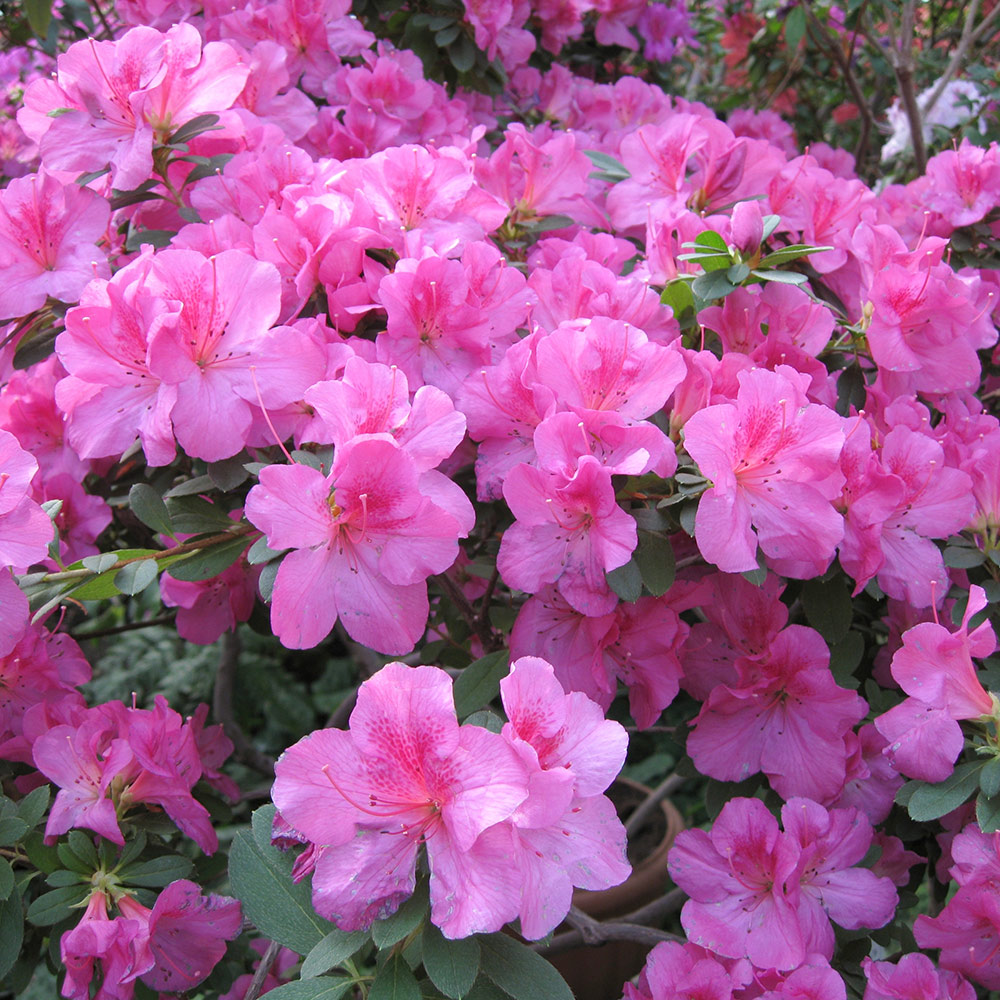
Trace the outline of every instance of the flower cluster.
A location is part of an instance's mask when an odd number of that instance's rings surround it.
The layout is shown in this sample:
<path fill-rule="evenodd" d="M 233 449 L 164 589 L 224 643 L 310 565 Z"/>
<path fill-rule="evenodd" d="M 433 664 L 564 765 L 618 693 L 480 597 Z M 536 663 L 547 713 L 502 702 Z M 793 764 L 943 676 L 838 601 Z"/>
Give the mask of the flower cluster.
<path fill-rule="evenodd" d="M 361 686 L 348 732 L 328 729 L 314 732 L 287 750 L 277 764 L 273 796 L 277 809 L 276 836 L 309 844 L 297 863 L 298 878 L 312 871 L 313 901 L 318 912 L 346 930 L 364 929 L 393 912 L 415 890 L 417 850 L 425 845 L 430 873 L 431 920 L 451 939 L 496 930 L 519 916 L 523 934 L 530 939 L 545 937 L 568 913 L 573 886 L 599 890 L 622 882 L 631 871 L 624 858 L 625 832 L 605 791 L 623 764 L 628 738 L 620 725 L 605 719 L 599 707 L 579 693 L 565 694 L 547 662 L 527 656 L 515 662 L 500 689 L 510 720 L 499 733 L 457 721 L 449 677 L 438 668 L 388 664 Z"/>
<path fill-rule="evenodd" d="M 46 45 L 0 55 L 0 808 L 0 937 L 27 943 L 17 972 L 0 947 L 0 990 L 44 954 L 61 956 L 65 998 L 186 993 L 219 970 L 206 992 L 231 995 L 258 948 L 258 985 L 337 970 L 331 991 L 417 996 L 427 983 L 449 997 L 518 991 L 500 959 L 542 960 L 501 929 L 540 942 L 568 917 L 585 940 L 637 932 L 597 925 L 571 910 L 574 889 L 607 890 L 627 878 L 626 831 L 606 791 L 628 761 L 670 788 L 683 779 L 687 816 L 668 868 L 687 901 L 639 909 L 644 943 L 661 938 L 627 1000 L 887 997 L 970 998 L 973 988 L 1000 989 L 1000 693 L 994 657 L 1000 614 L 1000 349 L 1000 147 L 967 138 L 921 162 L 907 183 L 868 184 L 864 159 L 798 137 L 775 110 L 713 109 L 660 88 L 655 64 L 720 50 L 681 0 L 557 0 L 390 5 L 332 0 L 123 0 L 95 7 L 101 30 L 66 32 L 75 5 L 56 5 Z M 800 4 L 772 19 L 726 4 L 720 73 L 735 77 L 778 30 L 808 48 L 821 36 Z M 156 680 L 99 700 L 112 636 L 165 627 Z M 216 677 L 166 686 L 181 636 L 219 664 Z M 240 765 L 266 778 L 274 805 L 256 815 L 222 766 L 236 746 Z M 918 96 L 950 123 L 982 105 L 966 80 Z M 856 15 L 830 8 L 835 53 Z M 436 81 L 425 77 L 435 47 L 449 56 Z M 217 896 L 228 851 L 233 899 Z M 21 27 L 44 33 L 37 2 Z M 611 81 L 614 52 L 631 72 Z M 260 903 L 262 880 L 283 890 Z"/>

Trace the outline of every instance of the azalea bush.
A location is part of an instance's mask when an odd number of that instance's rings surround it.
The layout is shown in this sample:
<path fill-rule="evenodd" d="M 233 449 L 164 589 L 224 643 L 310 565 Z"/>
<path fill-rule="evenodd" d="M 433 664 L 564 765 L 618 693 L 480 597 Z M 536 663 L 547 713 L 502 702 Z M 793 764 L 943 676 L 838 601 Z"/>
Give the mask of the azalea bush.
<path fill-rule="evenodd" d="M 637 941 L 649 951 L 644 970 L 611 998 L 969 999 L 1000 988 L 1000 437 L 998 368 L 1000 167 L 989 43 L 998 5 L 706 6 L 626 0 L 529 3 L 375 0 L 29 1 L 3 20 L 0 179 L 0 991 L 23 997 L 115 998 L 571 998 L 549 958 L 574 945 Z M 639 822 L 671 794 L 684 817 L 657 900 L 619 918 L 596 920 L 572 901 L 623 883 L 641 856 Z M 619 773 L 651 785 L 631 820 L 615 806 Z"/>

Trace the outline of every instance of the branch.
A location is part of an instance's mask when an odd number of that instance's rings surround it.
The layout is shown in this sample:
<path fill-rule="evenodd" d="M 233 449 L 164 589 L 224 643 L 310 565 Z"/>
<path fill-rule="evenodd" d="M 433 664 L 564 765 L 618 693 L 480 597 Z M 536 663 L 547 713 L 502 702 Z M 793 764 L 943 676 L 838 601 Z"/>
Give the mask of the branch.
<path fill-rule="evenodd" d="M 176 612 L 170 612 L 153 618 L 134 622 L 129 622 L 119 625 L 90 631 L 78 632 L 68 632 L 71 638 L 77 641 L 100 638 L 123 633 L 144 628 L 173 623 L 176 617 Z"/>
<path fill-rule="evenodd" d="M 968 53 L 977 36 L 973 30 L 973 26 L 978 12 L 980 0 L 972 0 L 962 31 L 958 44 L 947 67 L 932 93 L 924 109 L 924 113 L 928 115 L 942 95 L 947 85 L 957 72 Z M 996 16 L 1000 7 L 995 7 L 984 20 L 980 28 L 987 24 Z"/>
<path fill-rule="evenodd" d="M 657 788 L 652 790 L 643 802 L 632 813 L 625 824 L 626 835 L 631 838 L 657 808 L 662 800 L 683 783 L 686 779 L 672 772 Z"/>
<path fill-rule="evenodd" d="M 473 632 L 481 642 L 484 653 L 493 652 L 497 647 L 496 637 L 492 628 L 487 620 L 476 612 L 461 589 L 450 577 L 443 573 L 434 578 L 444 592 L 448 599 L 453 603 Z"/>
<path fill-rule="evenodd" d="M 609 923 L 595 921 L 584 914 L 574 917 L 572 908 L 567 920 L 580 924 L 581 929 L 576 929 L 555 936 L 547 947 L 534 946 L 535 950 L 544 956 L 549 957 L 578 947 L 582 944 L 589 946 L 597 946 L 612 941 L 629 941 L 652 947 L 663 941 L 683 943 L 684 939 L 668 932 L 624 921 Z"/>
<path fill-rule="evenodd" d="M 281 946 L 278 942 L 271 940 L 256 969 L 243 1000 L 256 1000 L 260 994 L 265 980 L 279 953 Z"/>
<path fill-rule="evenodd" d="M 814 31 L 813 36 L 837 62 L 849 90 L 862 116 L 862 128 L 855 151 L 856 160 L 860 158 L 867 146 L 871 133 L 876 127 L 875 118 L 852 68 L 849 57 L 845 55 L 835 40 L 831 41 L 822 24 L 813 12 L 808 2 L 803 7 Z"/>
<path fill-rule="evenodd" d="M 245 523 L 236 525 L 233 529 L 198 540 L 188 541 L 167 549 L 143 555 L 120 559 L 113 565 L 97 574 L 92 570 L 84 568 L 48 573 L 33 582 L 56 583 L 80 580 L 118 570 L 129 564 L 151 559 L 158 562 L 162 560 L 203 550 L 258 530 L 253 525 Z"/>
<path fill-rule="evenodd" d="M 268 777 L 273 779 L 275 760 L 254 747 L 236 721 L 232 704 L 236 675 L 241 648 L 239 637 L 235 632 L 227 632 L 223 637 L 220 657 L 213 694 L 213 713 L 222 725 L 224 733 L 233 742 L 235 755 L 241 762 Z"/>

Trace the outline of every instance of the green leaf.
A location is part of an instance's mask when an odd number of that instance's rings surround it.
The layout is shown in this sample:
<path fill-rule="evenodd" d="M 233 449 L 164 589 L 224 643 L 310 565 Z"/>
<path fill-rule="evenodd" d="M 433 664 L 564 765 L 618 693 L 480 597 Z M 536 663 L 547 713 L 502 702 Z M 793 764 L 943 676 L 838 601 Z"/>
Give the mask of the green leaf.
<path fill-rule="evenodd" d="M 841 641 L 849 632 L 853 619 L 853 604 L 849 588 L 842 577 L 837 577 L 825 582 L 817 579 L 809 580 L 803 583 L 800 593 L 804 612 L 809 625 L 818 631 L 828 643 L 834 644 Z"/>
<path fill-rule="evenodd" d="M 804 244 L 795 244 L 783 248 L 764 257 L 759 263 L 759 267 L 764 270 L 813 254 L 833 249 L 829 246 L 812 246 Z"/>
<path fill-rule="evenodd" d="M 143 861 L 124 869 L 119 873 L 122 880 L 128 884 L 150 888 L 161 888 L 178 879 L 187 878 L 192 869 L 192 863 L 189 859 L 176 855 L 165 855 Z"/>
<path fill-rule="evenodd" d="M 395 913 L 383 920 L 377 922 L 372 926 L 371 936 L 378 949 L 384 949 L 402 940 L 419 926 L 428 910 L 429 900 L 428 883 L 422 880 L 416 887 L 414 892 Z"/>
<path fill-rule="evenodd" d="M 806 33 L 806 14 L 803 6 L 797 5 L 792 8 L 785 17 L 784 24 L 785 40 L 790 53 L 794 54 Z M 840 44 L 835 40 L 833 44 Z"/>
<path fill-rule="evenodd" d="M 91 881 L 88 876 L 89 875 L 78 872 L 65 869 L 58 869 L 46 877 L 45 883 L 52 888 L 60 888 Z"/>
<path fill-rule="evenodd" d="M 281 555 L 284 550 L 273 550 L 268 547 L 266 537 L 260 537 L 249 548 L 246 558 L 249 565 L 258 565 L 267 563 Z"/>
<path fill-rule="evenodd" d="M 673 584 L 675 575 L 675 561 L 672 546 L 668 538 L 664 534 L 638 529 L 638 545 L 633 558 L 638 567 L 642 581 L 648 591 L 655 597 L 661 596 L 668 591 Z"/>
<path fill-rule="evenodd" d="M 158 563 L 153 559 L 145 559 L 127 564 L 116 573 L 113 579 L 115 586 L 124 594 L 133 596 L 139 594 L 156 580 L 159 572 Z"/>
<path fill-rule="evenodd" d="M 730 282 L 725 271 L 720 269 L 708 272 L 695 278 L 691 285 L 693 294 L 707 301 L 723 298 L 735 290 L 736 286 Z"/>
<path fill-rule="evenodd" d="M 452 66 L 460 73 L 465 73 L 472 69 L 475 64 L 478 50 L 471 39 L 466 34 L 461 34 L 454 43 L 447 50 Z"/>
<path fill-rule="evenodd" d="M 107 552 L 85 557 L 81 560 L 82 568 L 85 568 L 97 574 L 101 574 L 107 571 L 117 563 L 119 557 L 113 552 Z"/>
<path fill-rule="evenodd" d="M 30 828 L 27 823 L 15 816 L 8 816 L 0 820 L 0 845 L 7 846 L 13 845 L 22 839 L 28 832 Z"/>
<path fill-rule="evenodd" d="M 234 524 L 227 511 L 218 505 L 211 503 L 199 496 L 172 496 L 168 494 L 165 502 L 173 523 L 178 531 L 185 534 L 216 533 L 232 528 Z"/>
<path fill-rule="evenodd" d="M 921 822 L 937 819 L 945 815 L 964 803 L 979 788 L 979 773 L 986 764 L 982 760 L 958 765 L 952 775 L 944 781 L 936 784 L 925 784 L 918 786 L 910 798 L 907 806 L 910 817 L 916 821 Z"/>
<path fill-rule="evenodd" d="M 14 873 L 10 863 L 4 859 L 0 859 L 0 900 L 7 900 L 10 896 L 14 889 L 15 883 Z"/>
<path fill-rule="evenodd" d="M 744 263 L 740 262 L 729 267 L 726 272 L 727 279 L 735 285 L 739 285 L 750 276 L 750 267 Z"/>
<path fill-rule="evenodd" d="M 724 238 L 717 232 L 711 230 L 707 230 L 701 233 L 695 238 L 693 246 L 698 249 L 704 249 L 729 255 L 729 248 Z M 685 246 L 690 246 L 690 244 L 685 244 Z"/>
<path fill-rule="evenodd" d="M 608 572 L 605 574 L 608 585 L 621 600 L 630 603 L 635 602 L 642 595 L 642 575 L 634 558 L 624 565 Z"/>
<path fill-rule="evenodd" d="M 986 797 L 991 798 L 1000 793 L 1000 758 L 996 757 L 987 761 L 980 773 L 979 781 L 981 790 Z"/>
<path fill-rule="evenodd" d="M 144 229 L 134 229 L 129 234 L 126 240 L 125 247 L 127 252 L 131 253 L 139 251 L 143 245 L 150 245 L 157 249 L 168 247 L 176 233 L 175 231 Z"/>
<path fill-rule="evenodd" d="M 24 927 L 24 916 L 20 894 L 14 890 L 0 905 L 0 982 L 5 978 L 16 962 L 22 946 Z"/>
<path fill-rule="evenodd" d="M 849 416 L 852 407 L 856 410 L 863 408 L 866 400 L 866 383 L 864 375 L 859 365 L 855 362 L 848 367 L 842 370 L 837 378 L 837 400 L 836 409 L 838 414 L 845 417 Z"/>
<path fill-rule="evenodd" d="M 52 0 L 24 0 L 24 11 L 32 31 L 39 39 L 44 40 L 48 33 L 52 12 Z"/>
<path fill-rule="evenodd" d="M 234 563 L 249 545 L 251 540 L 247 535 L 237 537 L 230 541 L 220 542 L 181 560 L 171 566 L 168 574 L 177 580 L 190 581 L 197 581 L 209 579 L 218 575 Z"/>
<path fill-rule="evenodd" d="M 529 947 L 502 933 L 477 936 L 481 951 L 481 968 L 488 977 L 515 1000 L 573 1000 L 573 995 L 568 986 L 553 966 Z"/>
<path fill-rule="evenodd" d="M 505 649 L 490 653 L 474 662 L 464 669 L 454 683 L 454 694 L 457 716 L 462 719 L 493 701 L 499 693 L 499 681 L 509 673 L 509 651 Z"/>
<path fill-rule="evenodd" d="M 453 940 L 446 939 L 436 925 L 428 924 L 424 930 L 422 941 L 422 957 L 424 968 L 434 985 L 447 996 L 459 1000 L 469 992 L 479 972 L 480 946 L 475 937 Z"/>
<path fill-rule="evenodd" d="M 129 493 L 129 507 L 142 522 L 155 531 L 165 535 L 172 536 L 175 532 L 166 506 L 162 498 L 157 491 L 147 484 L 143 483 L 135 483 Z"/>
<path fill-rule="evenodd" d="M 88 865 L 90 871 L 95 871 L 99 866 L 99 860 L 92 836 L 77 828 L 69 832 L 67 840 L 68 846 L 75 856 Z"/>
<path fill-rule="evenodd" d="M 294 859 L 291 854 L 283 854 L 274 847 L 263 848 L 247 830 L 240 830 L 234 839 L 230 854 L 229 872 L 232 891 L 242 902 L 245 915 L 263 935 L 277 941 L 301 955 L 308 955 L 315 946 L 337 928 L 319 916 L 313 910 L 309 881 L 294 883 L 290 875 Z"/>
<path fill-rule="evenodd" d="M 73 909 L 83 902 L 90 892 L 91 886 L 82 884 L 55 889 L 36 898 L 28 908 L 27 919 L 37 926 L 49 926 L 60 922 L 73 914 Z"/>
<path fill-rule="evenodd" d="M 393 955 L 379 970 L 368 994 L 368 1000 L 421 1000 L 421 993 L 415 977 L 403 958 L 399 955 Z"/>
<path fill-rule="evenodd" d="M 530 222 L 523 223 L 523 228 L 532 232 L 545 232 L 565 228 L 574 225 L 574 220 L 568 216 L 558 214 L 552 215 Z"/>
<path fill-rule="evenodd" d="M 848 632 L 841 641 L 830 646 L 830 669 L 838 685 L 845 688 L 858 689 L 859 682 L 854 676 L 854 672 L 860 663 L 865 651 L 865 642 L 863 636 L 858 632 Z"/>
<path fill-rule="evenodd" d="M 190 496 L 211 492 L 215 489 L 215 485 L 209 476 L 203 475 L 192 479 L 183 481 L 170 489 L 164 495 L 165 499 L 169 499 L 177 497 Z"/>
<path fill-rule="evenodd" d="M 115 578 L 119 570 L 109 569 L 80 584 L 68 592 L 77 600 L 103 600 L 117 595 L 121 592 L 115 583 Z M 123 549 L 104 554 L 108 556 L 113 555 L 116 562 L 123 560 L 139 557 L 156 555 L 158 551 L 150 549 Z M 83 565 L 81 560 L 79 568 L 91 568 Z M 72 564 L 68 569 L 77 568 L 77 564 Z"/>
<path fill-rule="evenodd" d="M 244 465 L 248 458 L 245 451 L 226 459 L 208 464 L 208 474 L 214 484 L 223 492 L 230 492 L 242 484 L 250 476 Z"/>
<path fill-rule="evenodd" d="M 806 275 L 795 272 L 775 270 L 755 270 L 751 273 L 756 277 L 764 281 L 768 281 L 785 284 L 800 285 L 806 283 L 808 279 Z"/>
<path fill-rule="evenodd" d="M 480 975 L 469 992 L 463 1000 L 509 1000 L 509 995 L 493 983 L 490 979 L 483 975 Z"/>
<path fill-rule="evenodd" d="M 943 556 L 945 567 L 967 569 L 981 565 L 986 559 L 986 553 L 972 546 L 954 546 L 950 545 L 945 548 Z"/>
<path fill-rule="evenodd" d="M 26 796 L 20 803 L 18 807 L 18 817 L 28 825 L 29 829 L 35 827 L 39 822 L 47 809 L 50 798 L 51 788 L 47 784 L 35 789 Z"/>
<path fill-rule="evenodd" d="M 671 308 L 675 317 L 683 328 L 693 325 L 696 320 L 694 297 L 691 288 L 691 282 L 680 279 L 674 279 L 666 285 L 661 296 L 661 302 Z"/>
<path fill-rule="evenodd" d="M 499 715 L 492 711 L 488 710 L 481 710 L 471 714 L 464 720 L 463 725 L 474 725 L 494 733 L 499 734 L 502 730 L 504 722 Z"/>
<path fill-rule="evenodd" d="M 604 175 L 603 179 L 623 180 L 631 177 L 630 172 L 621 162 L 607 154 L 596 150 L 583 150 L 584 154 L 588 157 L 593 165 L 600 174 Z"/>
<path fill-rule="evenodd" d="M 976 811 L 977 822 L 983 833 L 988 834 L 1000 831 L 1000 795 L 989 797 L 982 793 L 977 798 Z"/>
<path fill-rule="evenodd" d="M 202 114 L 191 119 L 182 125 L 168 137 L 168 145 L 177 145 L 185 143 L 206 131 L 222 128 L 217 124 L 221 118 L 215 114 Z"/>
<path fill-rule="evenodd" d="M 280 986 L 268 991 L 268 996 L 275 1000 L 337 1000 L 345 994 L 355 981 L 349 977 L 321 977 L 294 981 Z"/>
<path fill-rule="evenodd" d="M 301 970 L 301 979 L 312 979 L 338 966 L 357 951 L 368 939 L 368 932 L 345 932 L 338 929 L 333 931 L 325 937 L 308 953 L 303 962 Z"/>

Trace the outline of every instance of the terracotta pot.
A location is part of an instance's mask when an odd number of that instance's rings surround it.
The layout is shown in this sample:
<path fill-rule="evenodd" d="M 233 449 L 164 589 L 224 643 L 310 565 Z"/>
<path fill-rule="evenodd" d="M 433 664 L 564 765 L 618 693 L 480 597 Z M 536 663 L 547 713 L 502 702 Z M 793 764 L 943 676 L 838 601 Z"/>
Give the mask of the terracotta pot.
<path fill-rule="evenodd" d="M 633 867 L 633 874 L 621 885 L 600 891 L 575 890 L 573 897 L 574 905 L 595 919 L 608 920 L 622 917 L 656 900 L 666 892 L 670 883 L 667 868 L 667 856 L 676 836 L 684 827 L 683 817 L 669 801 L 664 800 L 642 828 L 630 839 L 629 852 Z M 649 947 L 631 942 L 609 942 L 599 946 L 584 946 L 553 956 L 550 960 L 570 985 L 577 1000 L 621 1000 L 624 983 L 638 973 L 644 964 Z M 650 789 L 629 779 L 619 778 L 608 791 L 623 821 L 649 795 Z M 570 929 L 564 924 L 556 933 Z"/>

